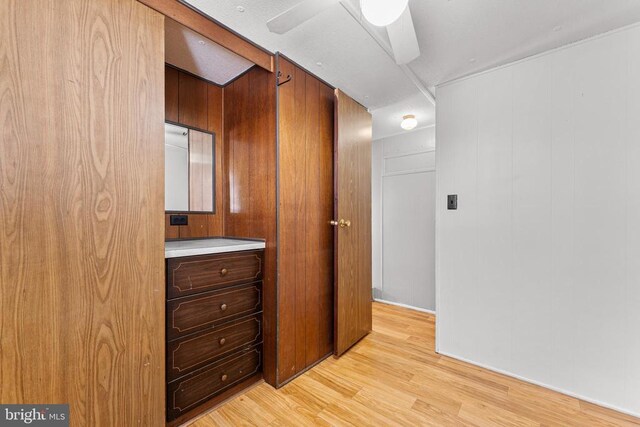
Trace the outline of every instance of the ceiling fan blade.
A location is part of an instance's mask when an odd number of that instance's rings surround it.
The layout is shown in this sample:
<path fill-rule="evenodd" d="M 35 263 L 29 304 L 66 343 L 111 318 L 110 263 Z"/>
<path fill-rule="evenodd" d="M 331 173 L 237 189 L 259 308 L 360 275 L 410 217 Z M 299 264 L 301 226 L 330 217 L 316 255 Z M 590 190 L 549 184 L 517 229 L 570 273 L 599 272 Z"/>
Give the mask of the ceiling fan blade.
<path fill-rule="evenodd" d="M 409 7 L 408 5 L 402 15 L 395 21 L 391 24 L 387 26 L 387 31 L 390 43 L 393 50 L 395 60 L 398 65 L 406 64 L 420 56 L 420 51 Z"/>
<path fill-rule="evenodd" d="M 266 22 L 267 26 L 271 32 L 281 34 L 285 33 L 320 13 L 331 6 L 338 3 L 340 0 L 304 0 L 287 10 Z"/>

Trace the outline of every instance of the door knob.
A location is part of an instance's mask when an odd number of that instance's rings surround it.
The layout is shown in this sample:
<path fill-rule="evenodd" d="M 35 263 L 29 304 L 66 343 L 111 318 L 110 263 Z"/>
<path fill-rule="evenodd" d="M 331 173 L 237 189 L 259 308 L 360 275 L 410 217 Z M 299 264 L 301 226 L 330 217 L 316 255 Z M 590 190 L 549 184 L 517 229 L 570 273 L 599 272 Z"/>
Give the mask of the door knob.
<path fill-rule="evenodd" d="M 334 226 L 340 226 L 341 228 L 350 227 L 351 225 L 351 221 L 349 220 L 340 219 L 339 221 L 335 221 L 335 220 L 330 221 L 330 224 Z"/>

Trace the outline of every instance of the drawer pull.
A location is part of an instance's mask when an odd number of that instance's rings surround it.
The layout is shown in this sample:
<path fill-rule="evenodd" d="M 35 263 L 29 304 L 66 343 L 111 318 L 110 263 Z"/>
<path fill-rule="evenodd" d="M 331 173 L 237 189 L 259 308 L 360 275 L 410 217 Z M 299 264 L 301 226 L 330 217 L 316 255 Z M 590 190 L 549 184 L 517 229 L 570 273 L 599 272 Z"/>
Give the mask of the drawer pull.
<path fill-rule="evenodd" d="M 226 343 L 226 339 L 224 337 L 220 339 L 219 342 L 219 343 L 221 346 L 225 344 Z"/>
<path fill-rule="evenodd" d="M 226 276 L 228 272 L 229 271 L 225 268 L 222 268 L 220 271 L 220 275 L 222 276 Z"/>
<path fill-rule="evenodd" d="M 221 381 L 224 382 L 226 381 L 228 377 L 227 374 L 223 374 L 221 377 Z"/>
<path fill-rule="evenodd" d="M 225 311 L 227 310 L 227 304 L 223 303 L 222 305 L 221 303 L 220 310 L 224 312 Z"/>

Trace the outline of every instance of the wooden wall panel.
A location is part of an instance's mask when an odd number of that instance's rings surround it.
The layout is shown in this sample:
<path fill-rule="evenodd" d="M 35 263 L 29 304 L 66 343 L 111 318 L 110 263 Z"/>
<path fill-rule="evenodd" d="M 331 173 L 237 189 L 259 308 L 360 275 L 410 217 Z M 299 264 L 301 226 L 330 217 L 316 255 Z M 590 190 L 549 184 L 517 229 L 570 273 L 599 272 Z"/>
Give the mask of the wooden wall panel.
<path fill-rule="evenodd" d="M 0 401 L 4 403 L 69 403 L 72 425 L 111 426 L 164 424 L 164 278 L 163 227 L 163 126 L 164 110 L 163 16 L 134 0 L 5 0 L 0 9 L 0 123 L 0 331 Z"/>
<path fill-rule="evenodd" d="M 206 129 L 208 125 L 208 82 L 180 71 L 179 84 L 179 117 L 178 122 L 187 126 L 194 127 L 200 129 Z"/>
<path fill-rule="evenodd" d="M 170 226 L 169 221 L 169 214 L 166 215 L 165 226 L 165 239 L 223 236 L 224 232 L 224 203 L 226 187 L 226 177 L 224 173 L 224 143 L 223 120 L 223 105 L 224 89 L 220 87 L 183 72 L 167 65 L 165 67 L 166 79 L 172 81 L 165 84 L 165 104 L 166 120 L 182 123 L 179 119 L 190 121 L 184 125 L 193 126 L 195 122 L 202 125 L 201 129 L 215 133 L 215 167 L 216 173 L 215 214 L 190 214 L 188 226 Z M 190 93 L 195 93 L 199 96 L 191 96 L 183 94 L 178 88 L 189 88 Z M 186 108 L 187 113 L 178 113 Z M 175 114 L 175 118 L 170 117 L 169 114 Z M 182 74 L 187 77 L 181 79 Z M 181 103 L 177 102 L 180 97 Z M 183 82 L 181 87 L 179 81 Z"/>
<path fill-rule="evenodd" d="M 225 199 L 225 235 L 230 236 L 262 238 L 266 239 L 264 283 L 263 287 L 264 351 L 264 377 L 271 384 L 275 384 L 276 374 L 276 209 L 276 94 L 274 74 L 259 68 L 255 68 L 224 88 L 224 129 L 227 188 Z"/>
<path fill-rule="evenodd" d="M 279 139 L 279 204 L 278 215 L 279 229 L 278 263 L 279 315 L 278 384 L 282 384 L 333 351 L 333 229 L 329 223 L 333 214 L 333 89 L 280 56 L 278 66 L 283 75 L 292 75 L 292 80 L 278 87 Z"/>
<path fill-rule="evenodd" d="M 172 67 L 165 66 L 165 119 L 174 122 L 179 122 L 179 97 L 180 71 Z"/>
<path fill-rule="evenodd" d="M 209 215 L 208 220 L 209 236 L 222 236 L 224 233 L 224 218 L 225 212 L 224 205 L 226 186 L 226 175 L 224 172 L 224 130 L 223 126 L 224 102 L 224 89 L 209 83 L 208 88 L 208 130 L 215 133 L 216 138 L 215 143 L 215 169 L 217 173 L 215 185 L 215 192 L 216 196 L 215 203 L 215 215 Z"/>

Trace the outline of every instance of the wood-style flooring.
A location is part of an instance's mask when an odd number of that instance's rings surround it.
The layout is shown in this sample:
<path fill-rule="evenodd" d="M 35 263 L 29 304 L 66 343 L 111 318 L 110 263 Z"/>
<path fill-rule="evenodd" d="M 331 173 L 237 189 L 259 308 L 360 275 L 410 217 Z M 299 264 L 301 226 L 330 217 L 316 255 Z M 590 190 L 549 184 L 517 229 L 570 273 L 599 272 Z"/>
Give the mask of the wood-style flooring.
<path fill-rule="evenodd" d="M 640 426 L 640 420 L 580 400 L 436 354 L 434 350 L 435 316 L 375 302 L 373 309 L 373 332 L 339 359 L 329 358 L 279 390 L 262 383 L 194 422 L 193 427 L 254 425 L 261 426 L 304 426 L 309 425 L 332 426 L 352 425 L 359 426 L 451 426 Z"/>

